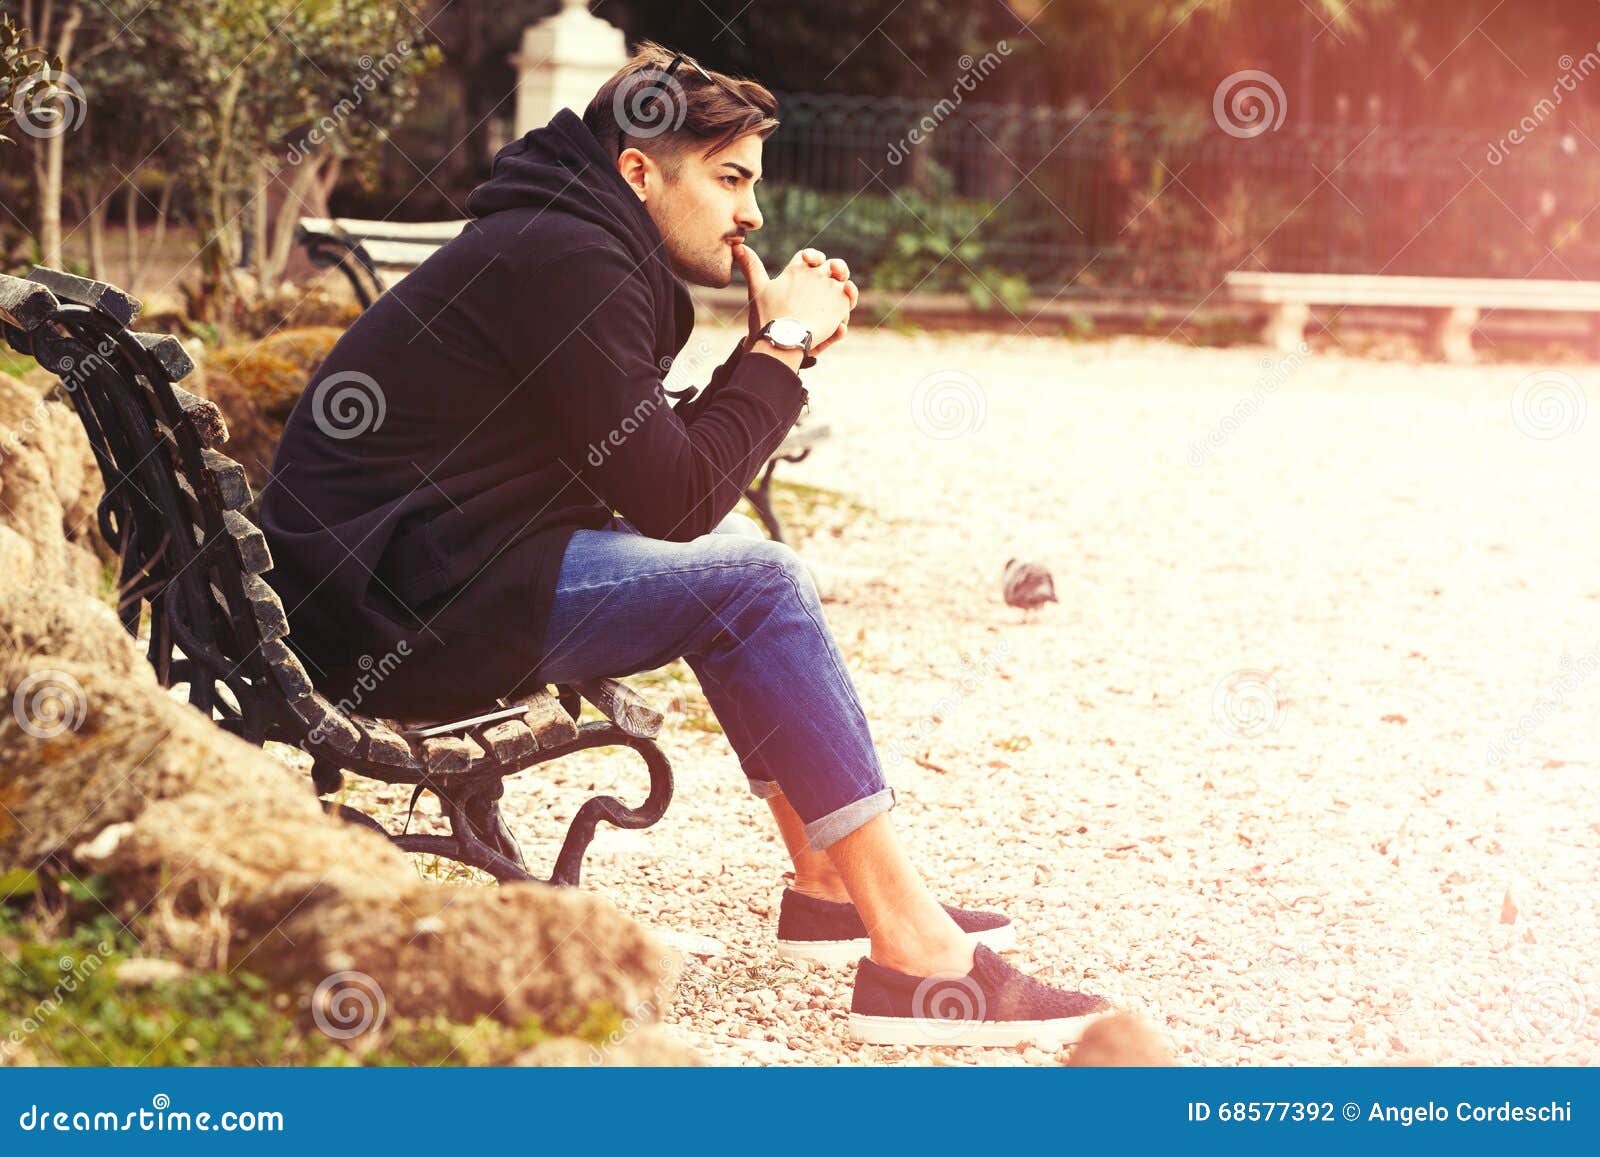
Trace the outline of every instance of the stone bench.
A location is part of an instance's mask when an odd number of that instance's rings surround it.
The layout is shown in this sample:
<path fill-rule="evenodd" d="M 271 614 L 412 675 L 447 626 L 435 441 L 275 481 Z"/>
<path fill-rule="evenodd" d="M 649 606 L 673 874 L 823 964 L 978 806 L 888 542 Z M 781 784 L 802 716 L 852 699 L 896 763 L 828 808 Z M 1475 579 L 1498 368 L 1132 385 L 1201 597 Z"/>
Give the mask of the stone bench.
<path fill-rule="evenodd" d="M 1303 340 L 1312 305 L 1389 307 L 1424 311 L 1428 319 L 1427 339 L 1430 352 L 1450 362 L 1468 363 L 1474 360 L 1471 336 L 1483 309 L 1600 313 L 1600 282 L 1373 275 L 1273 273 L 1237 271 L 1225 275 L 1225 292 L 1234 301 L 1268 305 L 1263 337 L 1267 344 L 1284 351 L 1296 349 Z"/>

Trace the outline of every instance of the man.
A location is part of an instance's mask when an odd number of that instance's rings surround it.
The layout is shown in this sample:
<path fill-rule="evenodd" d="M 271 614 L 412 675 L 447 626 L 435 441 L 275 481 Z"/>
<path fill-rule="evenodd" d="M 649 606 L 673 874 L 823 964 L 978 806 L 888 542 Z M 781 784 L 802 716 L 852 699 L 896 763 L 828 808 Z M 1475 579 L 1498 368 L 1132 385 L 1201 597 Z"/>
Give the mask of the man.
<path fill-rule="evenodd" d="M 759 83 L 714 74 L 649 42 L 598 92 L 581 119 L 568 109 L 499 152 L 489 179 L 468 196 L 471 224 L 373 305 L 330 351 L 286 425 L 261 509 L 295 643 L 333 696 L 391 652 L 407 655 L 362 700 L 363 711 L 435 718 L 543 684 L 648 671 L 682 657 L 691 665 L 756 795 L 768 801 L 795 866 L 795 886 L 783 894 L 777 937 L 786 954 L 828 963 L 858 959 L 851 1027 L 857 1038 L 887 1043 L 1068 1042 L 1109 1006 L 1102 998 L 1049 989 L 996 956 L 1015 936 L 1005 916 L 941 907 L 910 863 L 886 814 L 893 806 L 861 707 L 807 571 L 790 547 L 767 540 L 732 509 L 809 400 L 798 373 L 845 336 L 858 293 L 844 261 L 804 249 L 772 279 L 745 240 L 763 224 L 755 193 L 777 102 Z M 750 288 L 749 331 L 702 393 L 667 403 L 661 377 L 693 328 L 687 281 L 724 288 L 738 267 Z"/>

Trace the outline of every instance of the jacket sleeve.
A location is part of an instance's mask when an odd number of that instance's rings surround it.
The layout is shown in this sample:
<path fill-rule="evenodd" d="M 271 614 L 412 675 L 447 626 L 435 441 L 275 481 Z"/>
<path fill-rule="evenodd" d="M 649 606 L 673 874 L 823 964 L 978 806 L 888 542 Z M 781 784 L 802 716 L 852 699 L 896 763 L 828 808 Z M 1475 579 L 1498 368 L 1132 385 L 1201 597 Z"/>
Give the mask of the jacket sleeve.
<path fill-rule="evenodd" d="M 690 387 L 686 395 L 673 403 L 672 408 L 687 425 L 692 424 L 697 413 L 723 386 L 733 371 L 745 350 L 746 339 L 740 339 L 725 362 L 714 371 L 707 386 L 702 389 Z M 816 364 L 817 358 L 808 354 L 803 357 L 799 367 L 802 371 Z M 809 411 L 809 393 L 802 388 L 802 403 Z"/>
<path fill-rule="evenodd" d="M 560 257 L 544 266 L 524 300 L 539 303 L 540 317 L 530 319 L 520 350 L 531 384 L 547 399 L 562 459 L 587 487 L 650 537 L 684 542 L 709 532 L 737 505 L 747 487 L 793 426 L 807 395 L 797 374 L 775 356 L 737 351 L 716 373 L 727 373 L 705 396 L 683 400 L 695 404 L 688 422 L 669 403 L 653 349 L 657 323 L 651 286 L 625 255 L 607 247 L 593 247 Z"/>

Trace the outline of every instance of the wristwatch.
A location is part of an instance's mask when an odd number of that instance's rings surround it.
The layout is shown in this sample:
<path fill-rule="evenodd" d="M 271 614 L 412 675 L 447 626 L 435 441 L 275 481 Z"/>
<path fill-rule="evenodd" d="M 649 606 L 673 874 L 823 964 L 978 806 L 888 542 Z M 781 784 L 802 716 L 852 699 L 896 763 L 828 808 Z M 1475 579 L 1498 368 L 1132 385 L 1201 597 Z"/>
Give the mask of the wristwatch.
<path fill-rule="evenodd" d="M 774 318 L 765 324 L 756 336 L 756 340 L 766 340 L 777 348 L 785 350 L 801 349 L 803 356 L 809 355 L 813 338 L 810 330 L 799 319 L 788 316 Z"/>

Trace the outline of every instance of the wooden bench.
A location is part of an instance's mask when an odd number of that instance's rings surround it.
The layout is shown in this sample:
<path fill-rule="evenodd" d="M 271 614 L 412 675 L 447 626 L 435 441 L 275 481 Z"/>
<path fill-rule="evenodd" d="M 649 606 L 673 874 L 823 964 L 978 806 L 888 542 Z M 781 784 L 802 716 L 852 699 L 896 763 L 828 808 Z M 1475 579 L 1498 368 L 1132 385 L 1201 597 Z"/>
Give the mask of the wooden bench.
<path fill-rule="evenodd" d="M 1600 313 L 1600 282 L 1371 275 L 1297 274 L 1236 271 L 1225 276 L 1226 293 L 1235 301 L 1268 305 L 1263 335 L 1267 344 L 1284 351 L 1296 349 L 1303 340 L 1312 305 L 1373 306 L 1423 310 L 1427 316 L 1427 339 L 1430 352 L 1450 362 L 1468 363 L 1474 360 L 1471 336 L 1483 309 Z"/>
<path fill-rule="evenodd" d="M 380 296 L 445 243 L 461 233 L 469 219 L 441 222 L 411 223 L 341 218 L 305 218 L 298 221 L 297 238 L 312 262 L 322 268 L 338 268 L 348 280 L 363 308 L 369 308 Z"/>
<path fill-rule="evenodd" d="M 469 219 L 426 223 L 400 223 L 377 220 L 306 217 L 298 222 L 297 238 L 314 264 L 322 268 L 337 268 L 345 275 L 364 310 L 438 248 L 462 232 Z M 772 539 L 785 543 L 782 525 L 770 502 L 770 488 L 777 462 L 799 462 L 809 455 L 812 448 L 830 435 L 828 426 L 797 426 L 766 465 L 758 483 L 744 491 Z"/>
<path fill-rule="evenodd" d="M 287 614 L 273 588 L 261 577 L 273 567 L 266 540 L 247 515 L 255 499 L 241 466 L 218 449 L 229 437 L 224 416 L 213 403 L 176 385 L 194 367 L 176 338 L 130 330 L 141 305 L 118 288 L 36 266 L 26 279 L 0 275 L 0 329 L 8 343 L 59 376 L 93 448 L 106 488 L 97 512 L 99 531 L 120 557 L 120 620 L 137 640 L 148 627 L 147 656 L 160 680 L 223 728 L 258 746 L 269 740 L 295 745 L 312 755 L 311 778 L 319 797 L 339 791 L 345 771 L 376 779 L 436 794 L 450 834 L 391 834 L 374 819 L 348 806 L 323 805 L 347 820 L 377 829 L 406 851 L 436 854 L 484 870 L 500 881 L 534 880 L 498 807 L 507 776 L 580 750 L 624 745 L 645 760 L 650 794 L 637 809 L 607 794 L 586 800 L 571 823 L 548 882 L 575 886 L 598 822 L 634 829 L 652 826 L 665 812 L 674 789 L 669 762 L 655 741 L 664 719 L 625 684 L 611 678 L 546 688 L 516 699 L 496 698 L 462 719 L 398 720 L 361 715 L 334 703 L 318 689 L 291 644 Z M 577 723 L 585 699 L 606 718 Z"/>

